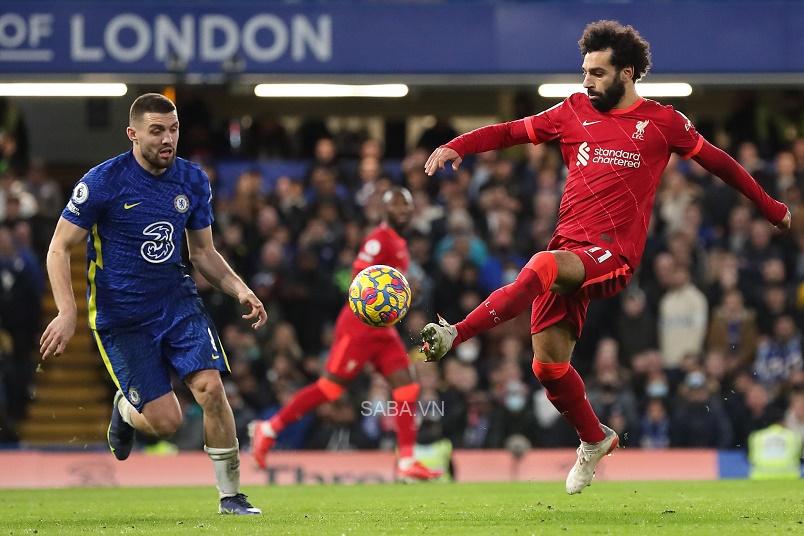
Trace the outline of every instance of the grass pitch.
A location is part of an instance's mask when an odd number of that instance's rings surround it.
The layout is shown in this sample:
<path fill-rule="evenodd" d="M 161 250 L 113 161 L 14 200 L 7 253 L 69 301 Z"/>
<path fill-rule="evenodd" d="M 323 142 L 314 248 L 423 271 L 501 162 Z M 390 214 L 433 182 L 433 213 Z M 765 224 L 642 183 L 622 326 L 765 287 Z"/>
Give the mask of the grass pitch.
<path fill-rule="evenodd" d="M 743 534 L 804 534 L 804 481 L 773 482 L 728 481 L 688 482 L 598 482 L 578 496 L 566 496 L 562 483 L 443 484 L 338 486 L 291 486 L 250 488 L 245 490 L 254 504 L 266 512 L 260 517 L 219 516 L 216 512 L 216 495 L 212 488 L 80 488 L 57 490 L 0 490 L 0 534 L 315 534 L 405 534 L 409 535 L 484 534 L 669 534 L 679 535 L 702 534 L 734 535 Z"/>

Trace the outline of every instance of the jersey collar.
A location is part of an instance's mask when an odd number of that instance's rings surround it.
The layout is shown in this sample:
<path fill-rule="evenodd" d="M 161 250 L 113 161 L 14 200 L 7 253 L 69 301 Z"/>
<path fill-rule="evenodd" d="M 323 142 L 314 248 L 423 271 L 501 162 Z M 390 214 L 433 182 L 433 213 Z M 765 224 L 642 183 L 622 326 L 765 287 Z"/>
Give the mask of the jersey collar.
<path fill-rule="evenodd" d="M 608 112 L 613 115 L 620 115 L 628 113 L 634 110 L 642 104 L 646 100 L 642 97 L 639 97 L 632 105 L 624 109 L 613 109 Z"/>

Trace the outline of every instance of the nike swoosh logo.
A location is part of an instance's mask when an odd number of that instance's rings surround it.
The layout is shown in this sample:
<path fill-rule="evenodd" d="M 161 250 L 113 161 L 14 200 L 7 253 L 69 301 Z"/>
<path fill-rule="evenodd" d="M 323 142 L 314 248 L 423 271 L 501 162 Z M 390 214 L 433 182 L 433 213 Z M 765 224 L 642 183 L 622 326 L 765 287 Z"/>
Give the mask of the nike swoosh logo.
<path fill-rule="evenodd" d="M 211 358 L 212 360 L 216 360 L 220 358 L 220 356 L 218 355 L 212 355 Z"/>
<path fill-rule="evenodd" d="M 587 126 L 602 122 L 600 120 L 598 121 L 588 121 L 584 120 L 582 124 L 583 126 Z"/>
<path fill-rule="evenodd" d="M 124 205 L 124 209 L 127 210 L 132 208 L 142 203 L 143 202 L 132 203 L 134 204 L 125 203 Z"/>

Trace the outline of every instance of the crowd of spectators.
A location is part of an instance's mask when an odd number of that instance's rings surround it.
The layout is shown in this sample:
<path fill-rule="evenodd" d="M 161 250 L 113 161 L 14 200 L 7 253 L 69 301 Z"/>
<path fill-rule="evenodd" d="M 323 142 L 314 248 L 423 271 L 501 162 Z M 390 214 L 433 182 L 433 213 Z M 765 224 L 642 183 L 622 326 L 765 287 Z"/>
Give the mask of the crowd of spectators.
<path fill-rule="evenodd" d="M 273 414 L 296 390 L 319 377 L 331 345 L 333 324 L 351 279 L 351 265 L 362 238 L 382 217 L 381 194 L 392 184 L 404 184 L 413 194 L 416 212 L 407 238 L 412 260 L 408 276 L 414 291 L 414 304 L 399 329 L 413 357 L 417 356 L 419 330 L 438 313 L 456 322 L 492 290 L 511 281 L 532 254 L 545 248 L 553 231 L 566 172 L 557 145 L 526 146 L 468 157 L 458 171 L 427 177 L 422 170 L 430 150 L 456 133 L 441 120 L 402 159 L 385 157 L 383 143 L 356 133 L 330 133 L 321 122 L 300 132 L 310 150 L 303 173 L 266 180 L 256 159 L 288 155 L 293 143 L 277 120 L 256 122 L 259 136 L 238 138 L 255 164 L 237 177 L 221 177 L 203 133 L 187 123 L 179 151 L 204 161 L 214 189 L 216 246 L 268 307 L 269 326 L 256 334 L 241 320 L 237 303 L 193 274 L 226 348 L 233 373 L 225 379 L 242 446 L 248 444 L 247 423 Z M 648 448 L 677 447 L 745 448 L 748 433 L 766 425 L 772 408 L 785 411 L 787 425 L 804 433 L 804 364 L 802 360 L 802 312 L 804 308 L 804 137 L 765 155 L 749 140 L 728 148 L 770 193 L 791 207 L 794 227 L 791 233 L 778 233 L 744 198 L 694 163 L 673 157 L 661 181 L 644 258 L 629 288 L 616 298 L 593 303 L 572 361 L 586 380 L 590 400 L 602 421 L 619 432 L 624 446 Z M 533 447 L 577 446 L 577 437 L 552 406 L 532 372 L 528 313 L 464 344 L 438 364 L 414 363 L 423 401 L 444 409 L 421 415 L 421 443 L 447 437 L 456 448 L 498 448 L 523 435 Z M 63 205 L 63 189 L 54 185 L 43 166 L 35 161 L 21 171 L 13 163 L 15 135 L 7 131 L 0 144 L 0 334 L 0 428 L 23 417 L 40 319 L 39 300 L 44 288 L 42 248 Z M 325 405 L 283 433 L 277 447 L 334 449 L 393 448 L 393 418 L 363 414 L 364 402 L 381 403 L 392 398 L 386 381 L 368 369 L 339 401 Z M 173 441 L 181 449 L 202 447 L 201 414 L 187 392 L 178 391 L 187 420 Z"/>

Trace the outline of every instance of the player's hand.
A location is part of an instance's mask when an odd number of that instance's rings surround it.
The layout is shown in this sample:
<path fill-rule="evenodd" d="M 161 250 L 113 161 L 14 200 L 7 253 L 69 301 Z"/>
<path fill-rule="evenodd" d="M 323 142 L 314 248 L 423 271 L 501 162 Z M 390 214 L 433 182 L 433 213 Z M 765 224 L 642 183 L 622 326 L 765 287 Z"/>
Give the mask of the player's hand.
<path fill-rule="evenodd" d="M 75 332 L 76 324 L 76 313 L 68 314 L 59 313 L 49 324 L 40 338 L 40 351 L 43 360 L 47 359 L 50 355 L 59 356 L 64 352 L 69 341 Z"/>
<path fill-rule="evenodd" d="M 791 227 L 791 213 L 788 209 L 784 218 L 778 223 L 774 226 L 783 231 L 789 230 Z"/>
<path fill-rule="evenodd" d="M 249 313 L 242 315 L 242 318 L 249 320 L 258 319 L 251 326 L 255 330 L 263 326 L 267 321 L 267 313 L 263 304 L 250 289 L 249 291 L 240 293 L 238 296 L 238 301 L 242 304 L 250 307 L 251 309 Z"/>
<path fill-rule="evenodd" d="M 425 164 L 425 171 L 428 176 L 432 176 L 438 169 L 443 169 L 446 162 L 451 161 L 453 170 L 458 170 L 463 158 L 454 150 L 444 146 L 443 146 L 436 149 L 430 156 Z"/>

